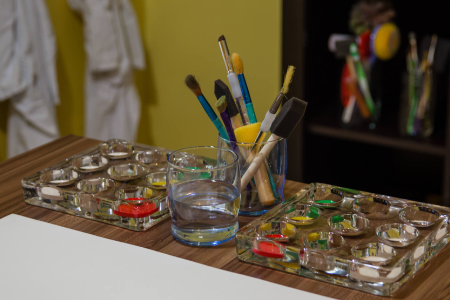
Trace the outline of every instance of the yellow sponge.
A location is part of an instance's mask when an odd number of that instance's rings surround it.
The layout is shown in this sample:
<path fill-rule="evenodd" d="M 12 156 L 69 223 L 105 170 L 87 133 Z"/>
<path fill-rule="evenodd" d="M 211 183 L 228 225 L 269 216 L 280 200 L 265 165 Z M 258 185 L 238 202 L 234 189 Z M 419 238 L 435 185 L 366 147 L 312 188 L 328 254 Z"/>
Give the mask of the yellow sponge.
<path fill-rule="evenodd" d="M 242 143 L 254 143 L 255 140 L 260 130 L 261 124 L 262 123 L 258 122 L 256 123 L 255 123 L 239 127 L 234 130 L 237 142 Z M 264 135 L 261 137 L 264 138 Z"/>

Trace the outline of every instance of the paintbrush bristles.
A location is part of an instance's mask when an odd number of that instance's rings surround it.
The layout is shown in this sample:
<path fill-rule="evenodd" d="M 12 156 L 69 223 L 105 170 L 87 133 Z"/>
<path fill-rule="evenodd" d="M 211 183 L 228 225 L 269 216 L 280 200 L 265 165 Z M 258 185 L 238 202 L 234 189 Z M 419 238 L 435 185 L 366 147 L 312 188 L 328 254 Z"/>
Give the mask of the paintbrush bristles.
<path fill-rule="evenodd" d="M 287 71 L 283 85 L 284 91 L 283 89 L 283 94 L 287 94 L 289 90 L 289 86 L 292 80 L 293 75 L 295 70 L 295 67 L 293 66 L 289 66 Z"/>
<path fill-rule="evenodd" d="M 226 110 L 227 106 L 227 100 L 225 95 L 222 95 L 216 102 L 216 107 L 219 112 L 219 113 L 223 113 Z"/>
<path fill-rule="evenodd" d="M 243 74 L 243 63 L 240 57 L 237 53 L 233 53 L 231 57 L 231 58 L 234 68 L 236 74 Z"/>
<path fill-rule="evenodd" d="M 187 75 L 185 79 L 185 83 L 186 85 L 197 97 L 201 95 L 202 93 L 200 86 L 195 76 L 191 75 Z"/>

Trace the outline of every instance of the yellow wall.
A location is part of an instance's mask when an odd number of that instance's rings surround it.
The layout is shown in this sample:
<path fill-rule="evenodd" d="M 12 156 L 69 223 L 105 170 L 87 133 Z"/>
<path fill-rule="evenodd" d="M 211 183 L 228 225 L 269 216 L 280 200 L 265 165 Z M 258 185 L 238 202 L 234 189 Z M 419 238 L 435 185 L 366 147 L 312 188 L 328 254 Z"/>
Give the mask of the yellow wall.
<path fill-rule="evenodd" d="M 225 2 L 206 0 L 185 1 L 131 0 L 137 12 L 143 38 L 147 62 L 147 70 L 136 72 L 136 83 L 142 99 L 142 112 L 138 138 L 138 142 L 174 149 L 196 145 L 214 145 L 217 141 L 217 133 L 195 97 L 184 85 L 183 80 L 187 74 L 195 74 L 199 80 L 204 94 L 214 108 L 214 81 L 219 78 L 227 83 L 226 72 L 217 41 L 218 37 L 223 33 L 226 37 L 230 51 L 240 53 L 244 63 L 244 70 L 258 119 L 261 120 L 280 88 L 281 64 L 281 0 L 233 0 Z M 71 133 L 79 135 L 83 134 L 83 81 L 85 57 L 82 41 L 82 22 L 69 8 L 65 0 L 46 0 L 57 37 L 58 55 L 57 59 L 61 104 L 58 110 L 58 118 L 62 136 Z M 0 112 L 0 144 L 4 145 L 4 139 L 3 112 Z M 4 150 L 0 150 L 0 159 L 5 159 Z M 0 103 L 0 111 L 5 106 Z"/>

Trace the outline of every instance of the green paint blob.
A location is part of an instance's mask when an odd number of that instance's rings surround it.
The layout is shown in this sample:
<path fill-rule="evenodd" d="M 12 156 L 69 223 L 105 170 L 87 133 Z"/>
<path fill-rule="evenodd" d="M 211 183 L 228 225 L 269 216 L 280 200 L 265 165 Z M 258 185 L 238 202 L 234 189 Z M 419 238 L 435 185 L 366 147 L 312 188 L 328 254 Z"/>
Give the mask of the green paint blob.
<path fill-rule="evenodd" d="M 333 216 L 331 219 L 331 222 L 334 223 L 339 223 L 343 221 L 344 219 L 345 218 L 341 215 L 335 215 L 337 216 Z"/>
<path fill-rule="evenodd" d="M 317 200 L 314 202 L 321 204 L 330 204 L 335 203 L 334 201 L 330 200 Z"/>
<path fill-rule="evenodd" d="M 286 214 L 290 213 L 296 210 L 296 208 L 294 207 L 292 207 L 286 211 Z"/>

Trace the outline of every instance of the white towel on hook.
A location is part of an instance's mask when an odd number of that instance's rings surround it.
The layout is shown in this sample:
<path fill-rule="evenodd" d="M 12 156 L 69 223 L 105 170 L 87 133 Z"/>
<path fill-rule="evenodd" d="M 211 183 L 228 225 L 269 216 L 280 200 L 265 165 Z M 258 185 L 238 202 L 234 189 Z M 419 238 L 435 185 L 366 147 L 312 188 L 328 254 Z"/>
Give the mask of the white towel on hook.
<path fill-rule="evenodd" d="M 59 132 L 55 112 L 55 105 L 59 104 L 59 96 L 55 64 L 56 52 L 55 38 L 47 9 L 44 0 L 0 0 L 0 101 L 10 100 L 11 104 L 7 123 L 8 157 L 14 156 L 51 141 L 59 136 Z"/>
<path fill-rule="evenodd" d="M 70 7 L 81 14 L 84 22 L 84 33 L 85 49 L 87 56 L 87 65 L 85 77 L 85 103 L 84 130 L 85 136 L 102 140 L 117 138 L 128 140 L 135 140 L 140 119 L 140 100 L 134 84 L 133 73 L 134 69 L 145 69 L 145 58 L 137 19 L 134 11 L 128 0 L 68 0 Z"/>

